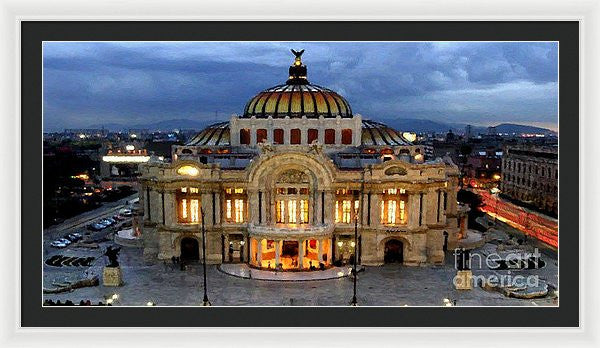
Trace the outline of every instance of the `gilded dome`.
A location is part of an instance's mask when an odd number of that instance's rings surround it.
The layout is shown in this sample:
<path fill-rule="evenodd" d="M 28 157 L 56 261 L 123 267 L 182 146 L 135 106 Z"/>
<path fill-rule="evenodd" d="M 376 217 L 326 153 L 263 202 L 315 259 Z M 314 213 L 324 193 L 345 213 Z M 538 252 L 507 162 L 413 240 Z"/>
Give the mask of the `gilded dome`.
<path fill-rule="evenodd" d="M 320 117 L 333 118 L 339 116 L 343 118 L 352 118 L 352 111 L 350 105 L 341 95 L 329 89 L 308 83 L 306 66 L 302 64 L 301 57 L 303 51 L 292 51 L 296 57 L 294 62 L 289 69 L 289 77 L 286 83 L 264 90 L 249 100 L 244 109 L 243 118 L 255 117 L 260 118 L 265 118 L 269 117 L 278 118 L 288 117 L 293 118 L 300 118 L 304 116 L 308 118 L 316 118 Z"/>

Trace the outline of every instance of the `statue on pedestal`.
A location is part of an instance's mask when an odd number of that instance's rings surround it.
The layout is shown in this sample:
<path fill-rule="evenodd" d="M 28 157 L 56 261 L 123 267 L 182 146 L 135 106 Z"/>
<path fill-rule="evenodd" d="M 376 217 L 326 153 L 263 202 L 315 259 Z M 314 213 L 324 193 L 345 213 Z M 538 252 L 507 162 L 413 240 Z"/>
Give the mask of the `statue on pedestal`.
<path fill-rule="evenodd" d="M 113 246 L 108 246 L 106 250 L 105 251 L 104 255 L 108 257 L 109 262 L 106 267 L 117 267 L 119 266 L 118 259 L 118 255 L 121 249 L 120 247 L 116 248 L 111 247 Z"/>

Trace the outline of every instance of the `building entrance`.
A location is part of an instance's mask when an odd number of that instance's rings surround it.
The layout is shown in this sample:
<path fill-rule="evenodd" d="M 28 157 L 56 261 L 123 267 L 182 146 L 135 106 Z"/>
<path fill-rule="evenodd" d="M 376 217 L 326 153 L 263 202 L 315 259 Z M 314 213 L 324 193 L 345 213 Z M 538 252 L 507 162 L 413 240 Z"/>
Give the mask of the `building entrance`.
<path fill-rule="evenodd" d="M 186 237 L 181 240 L 181 260 L 190 261 L 199 261 L 199 245 L 198 241 L 194 238 Z"/>
<path fill-rule="evenodd" d="M 384 260 L 385 263 L 403 263 L 403 244 L 400 240 L 392 239 L 385 243 Z"/>

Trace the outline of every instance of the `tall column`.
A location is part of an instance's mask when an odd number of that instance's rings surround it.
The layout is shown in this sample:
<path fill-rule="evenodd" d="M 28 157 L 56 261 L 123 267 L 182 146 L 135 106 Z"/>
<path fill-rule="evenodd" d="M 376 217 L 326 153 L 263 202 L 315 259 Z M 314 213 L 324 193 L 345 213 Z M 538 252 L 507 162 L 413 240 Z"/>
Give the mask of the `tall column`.
<path fill-rule="evenodd" d="M 299 239 L 298 244 L 298 259 L 299 269 L 303 269 L 304 255 L 304 245 L 305 241 L 303 239 Z"/>
<path fill-rule="evenodd" d="M 378 193 L 372 192 L 371 197 L 371 226 L 376 227 L 380 225 L 381 219 L 381 197 L 380 190 Z"/>
<path fill-rule="evenodd" d="M 248 221 L 255 225 L 259 225 L 259 208 L 260 210 L 258 199 L 258 191 L 253 189 L 252 190 L 248 190 L 248 207 L 249 212 Z"/>
<path fill-rule="evenodd" d="M 420 205 L 419 207 L 420 195 L 418 192 L 410 192 L 408 198 L 408 208 L 407 210 L 408 214 L 407 219 L 408 217 L 408 228 L 417 228 L 419 223 Z"/>
<path fill-rule="evenodd" d="M 319 263 L 323 262 L 323 240 L 319 239 L 317 241 L 318 255 L 318 259 Z"/>
<path fill-rule="evenodd" d="M 280 248 L 282 241 L 278 240 L 276 241 L 275 250 L 275 267 L 276 269 L 280 262 Z"/>
<path fill-rule="evenodd" d="M 328 239 L 328 252 L 327 263 L 330 265 L 332 265 L 333 261 L 332 257 L 333 253 L 333 243 L 332 239 Z"/>
<path fill-rule="evenodd" d="M 260 267 L 262 267 L 262 239 L 258 239 L 257 242 L 257 259 L 256 257 L 257 265 Z"/>

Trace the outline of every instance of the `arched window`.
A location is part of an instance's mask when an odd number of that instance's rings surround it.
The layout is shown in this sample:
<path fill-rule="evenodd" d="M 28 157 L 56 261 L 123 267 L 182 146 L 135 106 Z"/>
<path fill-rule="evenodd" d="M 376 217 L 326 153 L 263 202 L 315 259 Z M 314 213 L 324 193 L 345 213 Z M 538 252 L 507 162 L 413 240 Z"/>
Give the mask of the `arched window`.
<path fill-rule="evenodd" d="M 342 136 L 341 143 L 347 145 L 352 144 L 352 130 L 350 129 L 342 129 Z"/>
<path fill-rule="evenodd" d="M 250 144 L 250 130 L 248 129 L 240 129 L 240 144 L 244 144 L 246 145 Z"/>
<path fill-rule="evenodd" d="M 273 133 L 274 139 L 274 144 L 283 144 L 284 142 L 284 133 L 283 129 L 277 128 L 278 129 L 274 129 Z"/>
<path fill-rule="evenodd" d="M 296 129 L 291 129 L 290 136 L 290 144 L 301 144 L 301 133 L 300 129 Z"/>
<path fill-rule="evenodd" d="M 267 140 L 267 130 L 265 129 L 257 129 L 256 134 L 256 138 L 257 144 L 260 143 L 261 143 Z"/>
<path fill-rule="evenodd" d="M 308 144 L 310 144 L 314 141 L 318 141 L 318 130 L 316 129 L 308 129 Z"/>
<path fill-rule="evenodd" d="M 325 144 L 335 144 L 335 130 L 333 129 L 326 129 L 325 132 Z"/>

